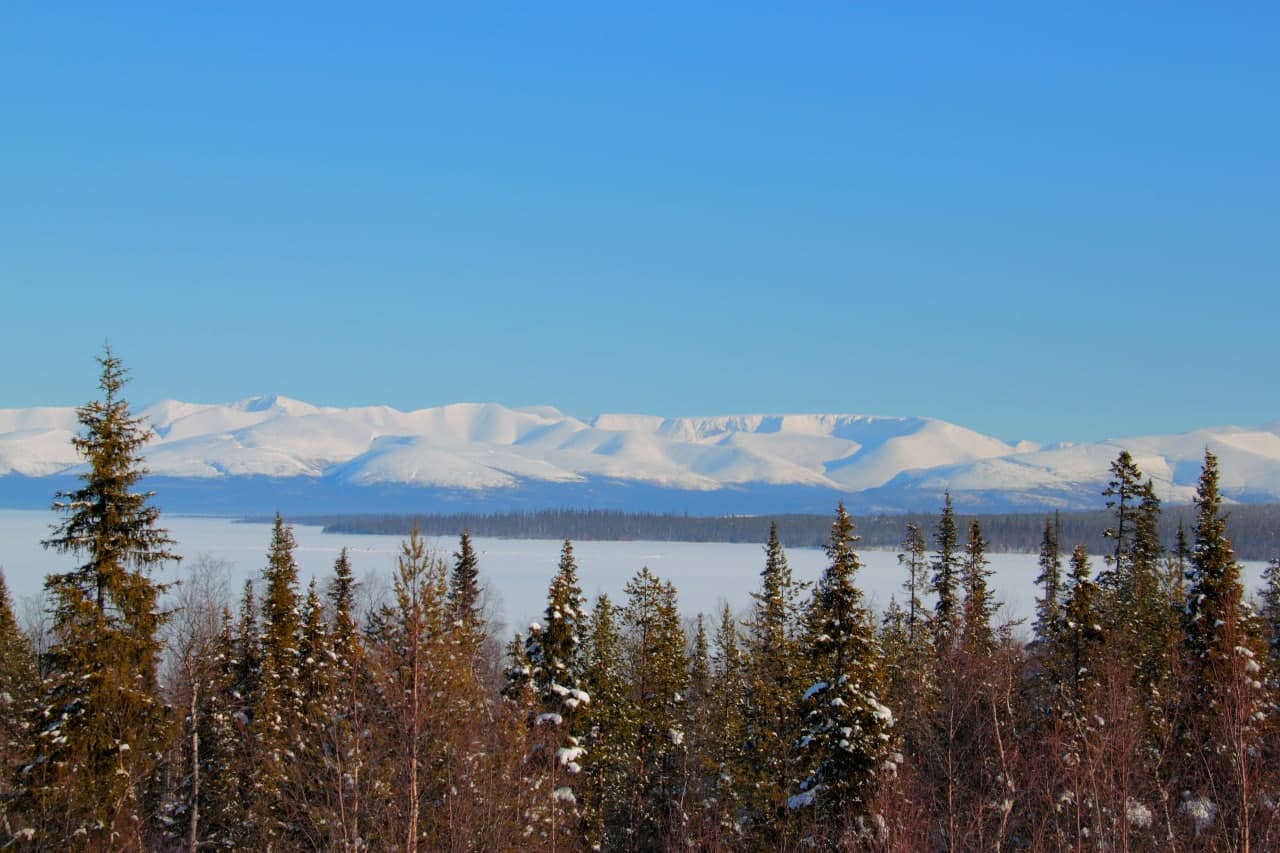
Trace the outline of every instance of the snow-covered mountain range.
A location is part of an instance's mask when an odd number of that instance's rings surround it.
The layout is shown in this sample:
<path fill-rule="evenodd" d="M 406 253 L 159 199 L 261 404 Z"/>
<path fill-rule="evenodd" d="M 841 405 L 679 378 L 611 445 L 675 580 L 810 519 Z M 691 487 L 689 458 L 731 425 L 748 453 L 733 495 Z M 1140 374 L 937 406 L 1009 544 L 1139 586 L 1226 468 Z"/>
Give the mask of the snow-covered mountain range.
<path fill-rule="evenodd" d="M 1223 493 L 1239 501 L 1280 501 L 1280 422 L 1256 428 L 1216 427 L 1180 434 L 1041 448 L 1024 442 L 1016 445 L 931 418 L 820 414 L 672 418 L 611 413 L 583 421 L 548 407 L 510 409 L 496 404 L 463 403 L 405 413 L 388 407 L 323 408 L 283 397 L 258 397 L 223 406 L 165 401 L 140 411 L 157 433 L 144 452 L 154 477 L 183 482 L 185 495 L 216 484 L 225 498 L 235 483 L 253 483 L 258 494 L 271 483 L 294 495 L 305 483 L 322 486 L 327 497 L 348 494 L 351 512 L 361 510 L 361 495 L 395 493 L 407 501 L 433 495 L 468 496 L 501 505 L 503 495 L 522 495 L 521 503 L 552 500 L 555 507 L 591 502 L 627 509 L 625 496 L 645 495 L 644 508 L 690 511 L 690 495 L 698 508 L 715 508 L 715 496 L 787 495 L 784 505 L 760 510 L 784 511 L 810 501 L 824 508 L 837 495 L 864 512 L 935 508 L 942 490 L 950 489 L 958 504 L 976 509 L 1098 508 L 1109 465 L 1126 447 L 1168 502 L 1190 501 L 1206 446 L 1220 457 Z M 74 408 L 0 409 L 0 502 L 16 481 L 65 477 L 79 470 L 71 439 L 78 429 Z M 726 502 L 724 512 L 742 508 L 740 500 Z"/>

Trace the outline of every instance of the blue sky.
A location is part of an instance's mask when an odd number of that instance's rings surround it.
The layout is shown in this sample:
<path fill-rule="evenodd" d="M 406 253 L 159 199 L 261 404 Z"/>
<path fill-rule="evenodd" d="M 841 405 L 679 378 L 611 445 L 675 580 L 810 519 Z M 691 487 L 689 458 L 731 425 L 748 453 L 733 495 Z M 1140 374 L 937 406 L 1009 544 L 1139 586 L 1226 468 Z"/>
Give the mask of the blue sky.
<path fill-rule="evenodd" d="M 1080 440 L 1280 419 L 1275 357 L 1280 285 L 1280 15 L 1275 4 L 910 4 L 450 4 L 83 4 L 11 3 L 0 9 L 0 169 L 1 407 L 79 404 L 95 394 L 95 356 L 107 338 L 134 373 L 130 399 L 220 402 L 273 392 L 327 405 L 389 404 L 405 410 L 461 400 L 550 405 L 580 416 L 615 410 L 680 415 L 802 410 L 936 416 L 1009 439 Z"/>

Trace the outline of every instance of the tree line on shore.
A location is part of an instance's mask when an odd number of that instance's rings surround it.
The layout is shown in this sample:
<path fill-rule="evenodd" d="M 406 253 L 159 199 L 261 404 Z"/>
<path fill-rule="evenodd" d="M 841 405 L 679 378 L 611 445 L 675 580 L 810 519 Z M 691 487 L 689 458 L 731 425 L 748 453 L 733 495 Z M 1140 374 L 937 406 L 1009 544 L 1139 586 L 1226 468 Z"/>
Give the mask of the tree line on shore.
<path fill-rule="evenodd" d="M 550 509 L 524 512 L 404 514 L 355 513 L 296 516 L 295 523 L 320 525 L 329 533 L 406 536 L 416 526 L 424 536 L 455 536 L 465 528 L 474 536 L 525 539 L 622 541 L 627 540 L 743 543 L 762 543 L 773 526 L 785 548 L 822 548 L 828 542 L 830 516 L 810 514 L 785 514 L 770 516 L 700 516 L 666 513 L 637 513 L 603 509 Z M 1233 504 L 1230 509 L 1233 548 L 1238 559 L 1264 561 L 1280 553 L 1280 504 Z M 990 551 L 1002 553 L 1036 553 L 1041 543 L 1044 513 L 972 513 L 979 521 Z M 927 529 L 933 521 L 929 513 L 853 516 L 864 549 L 887 550 L 899 548 L 906 523 Z M 1105 553 L 1111 545 L 1105 534 L 1111 515 L 1106 509 L 1062 511 L 1054 519 L 1063 541 L 1083 544 L 1093 553 Z M 1156 532 L 1166 550 L 1175 547 L 1179 525 L 1187 529 L 1195 522 L 1196 508 L 1192 505 L 1163 506 Z"/>
<path fill-rule="evenodd" d="M 1164 544 L 1159 498 L 1127 452 L 1114 460 L 1105 492 L 1105 547 L 1092 550 L 1065 537 L 1059 519 L 1040 517 L 1039 598 L 1030 642 L 996 621 L 983 522 L 958 517 L 947 496 L 937 517 L 904 523 L 898 535 L 903 594 L 874 614 L 857 586 L 859 538 L 843 505 L 826 524 L 827 568 L 811 587 L 792 578 L 777 525 L 765 532 L 761 576 L 748 611 L 682 618 L 675 584 L 640 568 L 618 601 L 584 598 L 571 540 L 565 540 L 540 621 L 502 638 L 485 612 L 481 570 L 466 530 L 452 556 L 429 553 L 416 527 L 404 538 L 389 596 L 364 598 L 344 551 L 326 580 L 300 589 L 291 527 L 276 517 L 261 578 L 247 583 L 233 607 L 209 561 L 197 560 L 174 589 L 156 571 L 179 558 L 147 494 L 138 490 L 146 432 L 121 395 L 126 373 L 109 350 L 102 359 L 102 398 L 80 407 L 82 484 L 54 501 L 63 518 L 46 544 L 80 563 L 47 579 L 51 631 L 36 637 L 17 623 L 0 575 L 0 848 L 43 850 L 947 850 L 1263 850 L 1280 848 L 1280 560 L 1272 560 L 1258 601 L 1246 599 L 1219 492 L 1217 459 L 1206 452 L 1192 520 Z"/>

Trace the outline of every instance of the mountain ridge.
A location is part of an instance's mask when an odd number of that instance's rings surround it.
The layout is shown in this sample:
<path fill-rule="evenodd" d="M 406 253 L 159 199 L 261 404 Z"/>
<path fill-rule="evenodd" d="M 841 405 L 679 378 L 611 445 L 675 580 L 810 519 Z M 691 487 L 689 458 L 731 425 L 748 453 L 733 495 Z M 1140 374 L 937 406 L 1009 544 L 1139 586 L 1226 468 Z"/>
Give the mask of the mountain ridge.
<path fill-rule="evenodd" d="M 919 509 L 949 489 L 960 503 L 1006 508 L 1092 508 L 1112 462 L 1126 448 L 1166 501 L 1189 502 L 1206 446 L 1220 457 L 1223 494 L 1240 501 L 1280 500 L 1280 421 L 1257 427 L 1209 427 L 1183 433 L 1079 443 L 1010 443 L 940 419 L 853 414 L 758 414 L 668 418 L 634 413 L 605 413 L 583 420 L 548 406 L 510 408 L 494 403 L 458 403 L 406 412 L 387 406 L 324 407 L 272 394 L 219 405 L 163 400 L 138 411 L 155 431 L 144 452 L 153 476 L 198 483 L 253 478 L 269 481 L 323 481 L 336 491 L 351 490 L 353 502 L 370 487 L 468 493 L 591 494 L 592 490 L 625 493 L 628 485 L 675 494 L 748 492 L 780 487 L 861 498 L 862 505 L 905 510 Z M 69 476 L 80 465 L 69 440 L 79 429 L 72 406 L 0 410 L 0 501 L 6 480 Z"/>

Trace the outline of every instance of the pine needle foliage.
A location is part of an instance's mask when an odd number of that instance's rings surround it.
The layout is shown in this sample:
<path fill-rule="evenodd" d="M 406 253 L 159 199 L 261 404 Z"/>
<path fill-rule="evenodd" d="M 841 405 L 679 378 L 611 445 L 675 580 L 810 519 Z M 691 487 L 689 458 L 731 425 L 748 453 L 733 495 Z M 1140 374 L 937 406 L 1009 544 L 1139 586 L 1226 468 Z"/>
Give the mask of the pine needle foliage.
<path fill-rule="evenodd" d="M 158 601 L 166 586 L 151 576 L 166 563 L 180 560 L 168 532 L 159 525 L 159 510 L 149 503 L 153 495 L 138 488 L 146 472 L 141 451 L 152 433 L 142 418 L 133 416 L 122 394 L 128 374 L 108 346 L 99 361 L 101 397 L 76 409 L 82 430 L 72 444 L 86 466 L 78 488 L 58 494 L 52 508 L 63 517 L 43 547 L 82 560 L 73 570 L 48 576 L 45 586 L 53 607 L 53 640 L 44 664 L 50 674 L 41 704 L 36 758 L 25 793 L 34 817 L 36 837 L 51 848 L 68 846 L 73 836 L 101 846 L 138 846 L 147 835 L 158 805 L 153 789 L 158 758 L 166 738 L 168 725 L 158 686 L 159 630 L 166 620 Z"/>
<path fill-rule="evenodd" d="M 1053 518 L 1046 516 L 1038 563 L 1040 570 L 1035 583 L 1043 590 L 1036 603 L 1035 636 L 1043 643 L 1050 641 L 1058 631 L 1062 596 L 1062 564 L 1057 513 Z"/>
<path fill-rule="evenodd" d="M 482 632 L 484 619 L 481 609 L 478 559 L 467 530 L 463 530 L 460 537 L 459 548 L 454 554 L 454 562 L 449 575 L 447 597 L 452 619 L 463 635 L 477 639 Z"/>
<path fill-rule="evenodd" d="M 962 616 L 959 593 L 960 577 L 958 551 L 958 533 L 950 494 L 948 490 L 944 497 L 944 503 L 935 534 L 936 551 L 932 562 L 933 574 L 931 581 L 931 590 L 936 598 L 934 622 L 935 644 L 940 654 L 948 650 L 957 637 Z"/>
<path fill-rule="evenodd" d="M 781 830 L 779 818 L 797 782 L 793 744 L 800 735 L 797 702 L 806 685 L 804 680 L 803 622 L 807 584 L 794 580 L 775 524 L 771 524 L 768 540 L 764 547 L 765 561 L 760 576 L 760 590 L 752 593 L 752 610 L 746 623 L 745 654 L 748 661 L 744 738 L 744 750 L 753 757 L 744 772 L 749 830 L 764 839 L 775 839 Z"/>
<path fill-rule="evenodd" d="M 813 682 L 801 699 L 802 733 L 796 746 L 809 772 L 789 804 L 794 808 L 815 807 L 821 820 L 841 819 L 867 814 L 890 747 L 893 713 L 881 703 L 883 667 L 871 615 L 854 580 L 860 567 L 852 521 L 840 503 L 826 550 L 829 562 L 813 593 L 809 615 L 809 668 Z"/>
<path fill-rule="evenodd" d="M 991 622 L 995 607 L 988 581 L 992 573 L 986 555 L 986 543 L 982 535 L 980 524 L 977 519 L 972 519 L 969 528 L 969 535 L 964 548 L 962 570 L 964 594 L 963 607 L 964 615 L 962 641 L 966 649 L 973 654 L 988 656 L 994 651 L 995 637 Z"/>
<path fill-rule="evenodd" d="M 15 768 L 29 766 L 33 758 L 31 738 L 33 719 L 33 703 L 38 695 L 38 674 L 34 650 L 29 639 L 20 628 L 14 614 L 3 570 L 0 570 L 0 848 L 4 845 L 8 835 L 20 828 L 20 816 L 9 814 L 9 806 L 16 794 L 11 771 Z"/>

